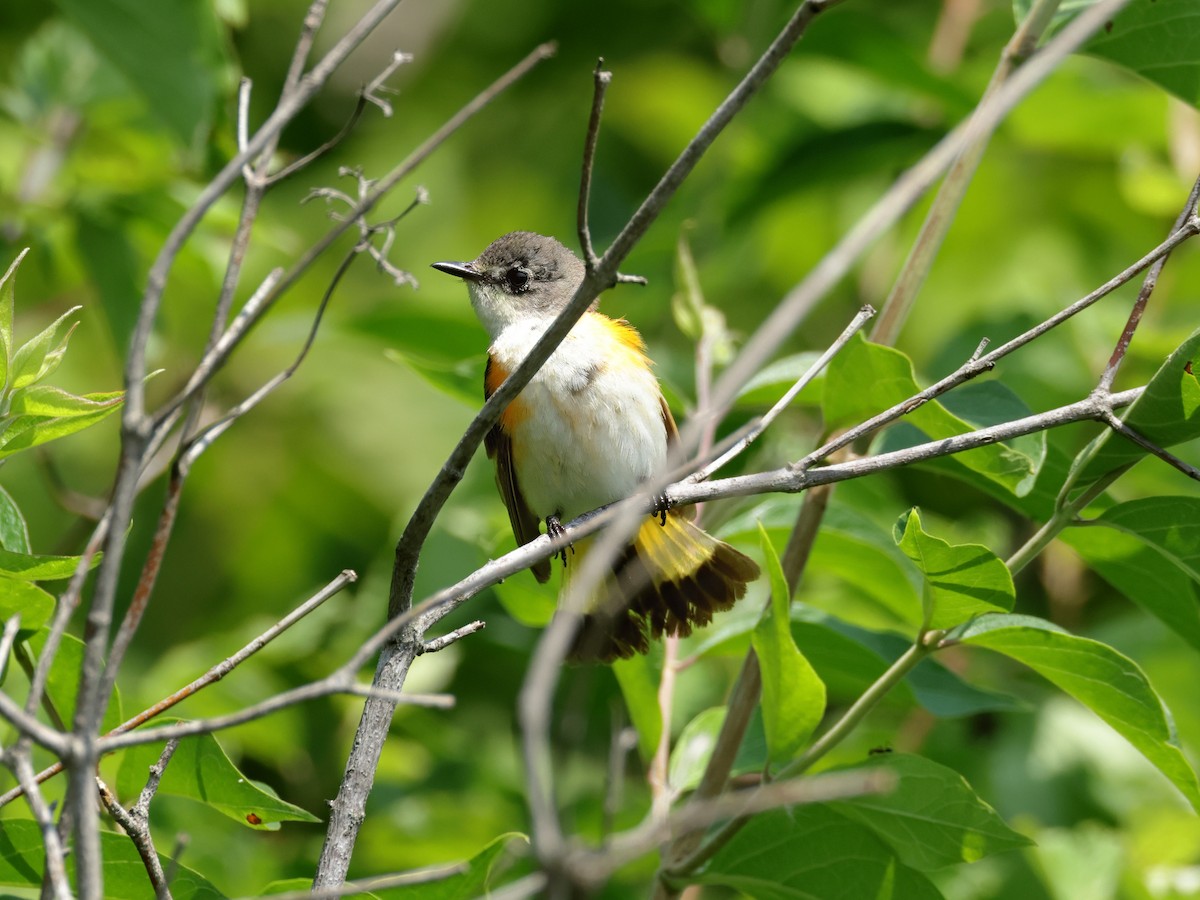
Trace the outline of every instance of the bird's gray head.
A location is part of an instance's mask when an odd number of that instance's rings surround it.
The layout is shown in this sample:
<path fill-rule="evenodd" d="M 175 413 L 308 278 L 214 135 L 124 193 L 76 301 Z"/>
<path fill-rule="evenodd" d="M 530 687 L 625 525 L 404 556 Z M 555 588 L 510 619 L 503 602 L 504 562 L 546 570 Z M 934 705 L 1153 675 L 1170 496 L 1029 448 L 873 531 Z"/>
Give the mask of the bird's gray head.
<path fill-rule="evenodd" d="M 473 306 L 481 321 L 493 338 L 508 325 L 521 318 L 551 319 L 567 304 L 584 278 L 585 265 L 573 252 L 556 239 L 531 232 L 518 231 L 506 234 L 493 242 L 473 262 L 439 262 L 431 264 L 435 269 L 463 279 L 467 284 Z"/>

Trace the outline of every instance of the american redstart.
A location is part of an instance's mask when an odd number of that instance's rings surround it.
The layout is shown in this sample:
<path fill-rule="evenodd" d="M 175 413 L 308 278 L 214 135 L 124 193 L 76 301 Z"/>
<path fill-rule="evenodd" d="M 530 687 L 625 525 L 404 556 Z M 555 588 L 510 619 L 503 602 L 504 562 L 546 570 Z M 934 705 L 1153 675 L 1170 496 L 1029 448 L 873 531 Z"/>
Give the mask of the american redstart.
<path fill-rule="evenodd" d="M 633 495 L 646 480 L 663 469 L 678 432 L 639 334 L 628 322 L 599 314 L 593 304 L 531 381 L 507 407 L 485 441 L 518 545 L 538 537 L 542 520 L 551 534 L 579 514 Z M 741 598 L 760 570 L 750 558 L 692 524 L 685 510 L 671 509 L 643 521 L 632 542 L 615 560 L 612 572 L 587 600 L 570 658 L 576 661 L 607 661 L 648 651 L 649 639 L 668 634 L 687 635 Z M 485 372 L 485 397 L 489 397 L 524 358 L 575 293 L 585 275 L 584 263 L 558 240 L 530 232 L 513 232 L 498 238 L 473 262 L 437 262 L 432 267 L 465 280 L 474 310 L 492 339 Z M 577 542 L 566 571 L 568 580 L 592 541 L 589 537 Z M 550 578 L 550 559 L 531 569 L 540 583 Z"/>

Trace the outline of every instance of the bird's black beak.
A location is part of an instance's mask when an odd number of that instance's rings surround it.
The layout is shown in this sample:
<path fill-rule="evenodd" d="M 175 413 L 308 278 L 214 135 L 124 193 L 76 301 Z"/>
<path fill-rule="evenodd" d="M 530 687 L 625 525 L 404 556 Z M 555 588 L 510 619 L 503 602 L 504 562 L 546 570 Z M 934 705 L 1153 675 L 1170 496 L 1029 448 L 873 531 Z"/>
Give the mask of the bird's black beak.
<path fill-rule="evenodd" d="M 443 262 L 436 262 L 431 264 L 432 268 L 467 281 L 479 281 L 482 277 L 481 273 L 469 262 L 458 262 L 447 261 Z"/>

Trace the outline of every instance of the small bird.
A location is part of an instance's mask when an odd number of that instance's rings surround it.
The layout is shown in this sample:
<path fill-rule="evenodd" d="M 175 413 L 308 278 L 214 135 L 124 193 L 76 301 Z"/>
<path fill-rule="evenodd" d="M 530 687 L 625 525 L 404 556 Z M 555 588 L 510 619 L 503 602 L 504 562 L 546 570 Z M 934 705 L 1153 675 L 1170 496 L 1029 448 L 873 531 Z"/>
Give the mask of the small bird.
<path fill-rule="evenodd" d="M 538 537 L 542 520 L 551 536 L 562 532 L 562 522 L 634 494 L 645 481 L 662 470 L 678 432 L 638 332 L 627 322 L 600 314 L 593 303 L 533 379 L 507 407 L 485 441 L 486 452 L 495 461 L 497 481 L 518 545 Z M 588 597 L 569 660 L 608 662 L 648 651 L 650 639 L 673 633 L 684 637 L 741 598 L 760 570 L 753 560 L 695 526 L 684 509 L 672 509 L 647 517 L 602 584 Z M 437 262 L 433 268 L 465 280 L 474 310 L 491 338 L 484 379 L 485 398 L 490 396 L 518 366 L 574 294 L 585 276 L 584 262 L 555 238 L 518 230 L 498 238 L 473 262 Z M 592 539 L 578 541 L 565 574 L 568 582 Z M 550 578 L 550 559 L 531 567 L 539 583 Z"/>

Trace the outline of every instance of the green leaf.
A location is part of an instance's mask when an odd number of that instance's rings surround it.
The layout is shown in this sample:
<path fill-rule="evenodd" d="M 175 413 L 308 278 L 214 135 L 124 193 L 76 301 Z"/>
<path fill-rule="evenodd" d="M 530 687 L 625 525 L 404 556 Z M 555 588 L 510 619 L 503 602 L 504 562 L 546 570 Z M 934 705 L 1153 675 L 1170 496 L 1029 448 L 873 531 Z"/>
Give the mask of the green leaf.
<path fill-rule="evenodd" d="M 660 678 L 659 667 L 651 660 L 651 654 L 639 654 L 629 658 L 616 660 L 611 667 L 622 693 L 633 726 L 638 734 L 640 752 L 645 760 L 652 759 L 657 749 L 662 736 L 663 724 L 658 692 Z"/>
<path fill-rule="evenodd" d="M 997 651 L 1025 664 L 1096 713 L 1144 755 L 1182 792 L 1194 808 L 1200 811 L 1200 782 L 1179 747 L 1169 715 L 1141 669 L 1132 661 L 1104 643 L 1069 634 L 1046 621 L 1029 616 L 997 615 L 982 617 L 966 627 L 957 637 L 964 643 Z"/>
<path fill-rule="evenodd" d="M 76 700 L 84 654 L 84 645 L 80 640 L 70 635 L 64 635 L 50 669 L 46 691 L 61 719 L 69 724 L 74 716 Z M 119 689 L 114 689 L 102 721 L 101 732 L 110 731 L 123 721 Z M 27 642 L 36 659 L 41 656 L 47 634 L 44 630 L 34 634 Z"/>
<path fill-rule="evenodd" d="M 213 735 L 200 735 L 182 740 L 165 771 L 160 784 L 159 793 L 200 801 L 246 826 L 260 830 L 278 830 L 280 821 L 319 822 L 318 818 L 301 808 L 286 802 L 255 784 L 235 767 Z M 156 763 L 165 744 L 144 744 L 126 749 L 117 780 L 118 794 L 124 799 L 135 798 L 147 780 L 149 767 Z M 178 720 L 161 719 L 157 724 L 167 724 Z"/>
<path fill-rule="evenodd" d="M 918 567 L 924 577 L 923 596 L 925 628 L 940 629 L 953 627 L 971 618 L 985 613 L 1010 610 L 1015 600 L 1015 593 L 1010 572 L 1005 564 L 986 547 L 976 544 L 952 545 L 923 531 L 918 512 L 915 508 L 900 518 L 895 527 L 895 538 L 898 545 Z"/>
<path fill-rule="evenodd" d="M 1092 37 L 1082 50 L 1087 54 L 1103 58 L 1129 69 L 1166 90 L 1193 107 L 1200 105 L 1200 7 L 1192 0 L 1154 0 L 1150 2 L 1130 3 L 1103 29 Z"/>
<path fill-rule="evenodd" d="M 1059 536 L 1079 552 L 1088 565 L 1115 588 L 1153 614 L 1196 648 L 1200 647 L 1200 498 L 1178 496 L 1159 496 L 1132 501 L 1111 507 L 1086 527 L 1068 529 Z"/>
<path fill-rule="evenodd" d="M 966 682 L 931 656 L 927 656 L 889 694 L 887 699 L 919 704 L 940 718 L 967 716 L 986 711 L 1009 711 L 1023 708 L 1012 696 L 984 690 Z M 848 670 L 844 677 L 851 692 L 848 699 L 855 699 L 882 675 L 911 645 L 911 640 L 890 633 L 869 631 L 841 621 L 831 616 L 809 612 L 805 615 L 813 624 L 822 623 L 825 633 L 820 639 L 822 645 L 831 646 L 830 633 L 841 641 L 838 653 L 847 656 L 842 669 L 857 669 L 853 677 Z M 794 622 L 793 629 L 797 641 L 827 684 L 832 684 L 833 670 L 827 665 L 825 657 L 806 637 L 806 631 L 798 626 L 805 623 Z"/>
<path fill-rule="evenodd" d="M 14 552 L 28 554 L 30 550 L 27 525 L 19 508 L 7 491 L 0 487 L 0 548 Z"/>
<path fill-rule="evenodd" d="M 940 900 L 941 894 L 925 876 L 904 864 L 887 845 L 869 829 L 823 805 L 805 805 L 786 811 L 775 811 L 756 816 L 716 853 L 704 871 L 688 880 L 698 883 L 727 886 L 757 900 L 844 900 L 866 898 L 873 900 Z"/>
<path fill-rule="evenodd" d="M 861 335 L 856 335 L 830 363 L 825 382 L 823 405 L 827 428 L 834 429 L 855 425 L 919 393 L 911 362 L 905 354 L 891 348 L 867 342 Z M 999 444 L 974 449 L 955 455 L 961 464 L 1018 494 L 1029 490 L 1035 480 L 1040 456 L 1031 442 Z M 904 419 L 934 440 L 972 431 L 971 424 L 955 415 L 937 401 L 930 401 L 911 411 Z"/>
<path fill-rule="evenodd" d="M 81 557 L 75 556 L 59 556 L 37 555 L 0 550 L 0 575 L 24 581 L 52 581 L 65 579 L 71 577 Z M 100 552 L 93 556 L 90 568 L 95 568 L 103 557 Z"/>
<path fill-rule="evenodd" d="M 23 416 L 10 420 L 0 431 L 0 460 L 26 449 L 79 432 L 98 423 L 119 409 L 120 401 L 109 404 L 103 404 L 91 413 L 49 417 L 41 416 Z"/>
<path fill-rule="evenodd" d="M 760 525 L 760 543 L 763 549 L 771 586 L 770 611 L 754 629 L 752 640 L 762 672 L 762 708 L 770 757 L 773 762 L 788 762 L 804 747 L 820 722 L 825 710 L 826 687 L 793 641 L 790 619 L 791 596 L 780 562 L 766 529 Z"/>
<path fill-rule="evenodd" d="M 14 614 L 20 613 L 20 633 L 28 634 L 37 630 L 50 618 L 56 605 L 54 597 L 44 590 L 29 582 L 0 576 L 0 623 L 6 622 Z"/>
<path fill-rule="evenodd" d="M 882 613 L 881 621 L 868 624 L 894 627 L 909 635 L 915 632 L 923 622 L 921 593 L 923 576 L 888 533 L 863 514 L 842 504 L 829 509 L 815 543 L 809 565 L 812 570 L 831 575 L 845 585 L 855 588 Z"/>
<path fill-rule="evenodd" d="M 1136 73 L 1193 106 L 1200 104 L 1200 8 L 1191 0 L 1151 0 L 1130 3 L 1082 48 L 1083 53 L 1107 60 Z M 1053 26 L 1057 28 L 1093 4 L 1096 0 L 1064 0 L 1055 12 Z M 1023 21 L 1033 4 L 1033 0 L 1013 0 L 1014 12 L 1017 22 Z"/>
<path fill-rule="evenodd" d="M 18 390 L 36 383 L 54 372 L 60 363 L 65 353 L 70 338 L 79 323 L 73 323 L 62 338 L 55 343 L 59 332 L 66 319 L 83 307 L 76 305 L 36 336 L 19 348 L 14 357 L 10 390 Z"/>
<path fill-rule="evenodd" d="M 505 854 L 511 844 L 516 841 L 528 844 L 528 838 L 524 834 L 510 832 L 497 837 L 467 862 L 465 870 L 442 880 L 397 888 L 388 888 L 387 897 L 405 900 L 466 900 L 489 895 L 499 874 L 506 866 Z"/>
<path fill-rule="evenodd" d="M 693 718 L 682 730 L 671 751 L 668 769 L 668 781 L 672 789 L 677 792 L 692 790 L 699 784 L 716 744 L 717 738 L 727 715 L 727 708 L 723 706 L 706 709 Z"/>
<path fill-rule="evenodd" d="M 355 318 L 351 324 L 358 330 L 386 343 L 385 357 L 412 370 L 437 390 L 473 409 L 477 409 L 483 401 L 485 356 L 488 340 L 486 333 L 475 317 L 468 312 L 464 291 L 461 315 L 454 315 L 455 306 L 441 314 L 419 309 L 405 310 L 401 315 L 389 310 L 386 316 L 375 314 Z"/>
<path fill-rule="evenodd" d="M 45 855 L 40 827 L 33 820 L 7 818 L 0 830 L 0 884 L 18 887 L 41 886 Z M 146 869 L 132 841 L 125 835 L 102 831 L 100 835 L 105 900 L 154 900 L 155 893 L 146 876 Z M 225 896 L 216 887 L 195 871 L 159 854 L 164 870 L 172 872 L 171 893 L 176 900 L 220 900 Z M 68 854 L 66 861 L 69 877 L 74 881 L 74 854 Z"/>
<path fill-rule="evenodd" d="M 896 788 L 888 793 L 864 796 L 830 803 L 835 810 L 869 828 L 889 845 L 903 863 L 921 871 L 929 871 L 963 862 L 973 862 L 989 855 L 1030 845 L 1031 841 L 1010 828 L 991 807 L 978 797 L 961 775 L 951 769 L 919 756 L 904 754 L 884 754 L 872 758 L 860 765 L 838 771 L 868 772 L 882 769 L 894 773 L 897 779 Z"/>
<path fill-rule="evenodd" d="M 1047 461 L 1048 445 L 1047 434 L 1043 431 L 1009 440 L 1005 445 L 1029 459 L 1030 473 L 1014 486 L 1005 485 L 961 462 L 957 455 L 939 457 L 918 464 L 923 467 L 949 475 L 991 494 L 1003 502 L 1014 505 L 1015 500 L 1029 498 Z M 980 429 L 1013 421 L 1031 415 L 1032 411 L 1017 394 L 999 381 L 975 381 L 963 385 L 939 399 L 946 410 L 966 423 L 973 429 Z M 929 441 L 930 437 L 914 424 L 902 421 L 888 428 L 871 449 L 879 453 L 909 448 Z"/>
<path fill-rule="evenodd" d="M 54 386 L 32 386 L 14 393 L 9 412 L 14 416 L 60 417 L 87 416 L 102 411 L 112 411 L 119 407 L 123 398 L 123 391 L 75 395 Z"/>
<path fill-rule="evenodd" d="M 15 344 L 14 327 L 15 303 L 15 275 L 24 257 L 29 252 L 27 247 L 14 260 L 0 281 L 0 390 L 8 390 Z"/>
<path fill-rule="evenodd" d="M 680 288 L 673 295 L 671 305 L 674 319 L 681 332 L 694 342 L 706 341 L 711 359 L 719 366 L 726 364 L 732 356 L 733 343 L 723 311 L 706 303 L 695 263 L 685 236 L 681 233 L 677 242 L 675 279 Z"/>
<path fill-rule="evenodd" d="M 804 352 L 776 360 L 766 365 L 748 381 L 738 394 L 736 402 L 739 407 L 770 407 L 806 373 L 820 357 L 820 353 Z M 801 404 L 818 405 L 825 375 L 823 371 L 801 391 L 795 402 Z"/>
<path fill-rule="evenodd" d="M 1200 382 L 1193 370 L 1193 360 L 1200 352 L 1200 330 L 1197 330 L 1171 354 L 1149 382 L 1144 392 L 1122 417 L 1126 425 L 1146 439 L 1163 448 L 1200 437 Z M 1137 462 L 1147 455 L 1144 449 L 1106 428 L 1077 457 L 1068 476 L 1074 490 L 1080 490 Z M 1200 359 L 1194 368 L 1200 369 Z"/>
<path fill-rule="evenodd" d="M 55 0 L 61 11 L 85 33 L 97 50 L 126 76 L 131 86 L 145 98 L 152 113 L 188 147 L 197 146 L 213 120 L 221 90 L 226 79 L 223 39 L 210 3 L 205 0 L 175 0 L 166 4 L 155 0 Z"/>

